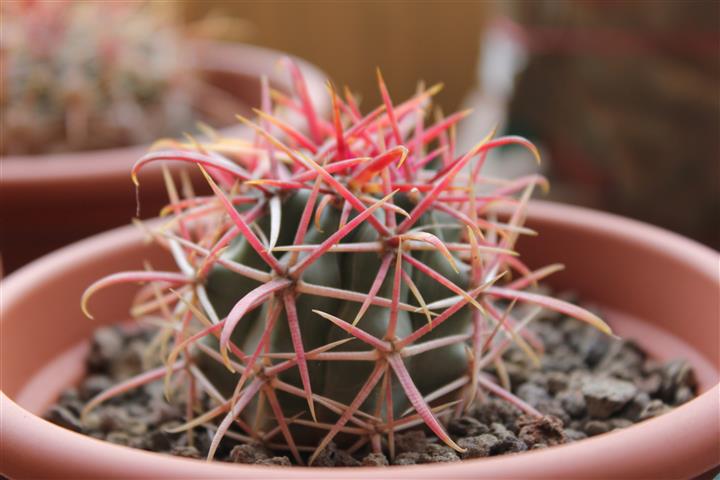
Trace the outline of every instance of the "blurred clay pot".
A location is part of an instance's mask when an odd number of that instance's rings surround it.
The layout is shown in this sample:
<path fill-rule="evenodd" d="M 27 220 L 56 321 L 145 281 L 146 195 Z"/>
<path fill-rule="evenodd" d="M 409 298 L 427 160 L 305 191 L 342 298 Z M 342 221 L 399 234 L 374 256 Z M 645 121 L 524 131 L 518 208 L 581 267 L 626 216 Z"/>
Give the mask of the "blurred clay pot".
<path fill-rule="evenodd" d="M 113 445 L 59 427 L 39 418 L 62 390 L 82 378 L 90 334 L 99 325 L 125 320 L 134 288 L 126 285 L 98 293 L 90 305 L 97 321 L 90 321 L 80 313 L 79 298 L 85 287 L 101 276 L 120 270 L 139 268 L 146 258 L 157 268 L 171 267 L 171 258 L 156 246 L 145 244 L 138 230 L 128 227 L 113 230 L 59 250 L 11 275 L 2 285 L 0 385 L 2 389 L 1 472 L 14 479 L 39 478 L 221 478 L 376 479 L 379 475 L 402 479 L 441 478 L 570 479 L 593 478 L 693 478 L 718 464 L 718 394 L 718 318 L 718 253 L 667 231 L 631 220 L 581 208 L 543 202 L 532 203 L 527 223 L 541 235 L 524 239 L 519 251 L 531 267 L 557 261 L 565 263 L 568 269 L 550 278 L 554 288 L 575 290 L 583 300 L 597 304 L 618 334 L 635 340 L 659 360 L 682 357 L 692 364 L 699 382 L 699 396 L 667 414 L 624 429 L 586 439 L 576 443 L 518 454 L 450 463 L 395 467 L 381 471 L 368 467 L 332 469 L 255 466 L 185 459 Z"/>
<path fill-rule="evenodd" d="M 5 273 L 12 271 L 31 260 L 69 243 L 99 232 L 128 223 L 135 215 L 135 190 L 130 178 L 130 167 L 148 150 L 146 145 L 139 146 L 70 153 L 29 156 L 8 156 L 0 159 L 0 252 Z M 207 83 L 230 94 L 248 109 L 245 114 L 260 103 L 260 76 L 267 75 L 271 86 L 282 91 L 291 91 L 290 73 L 277 67 L 278 60 L 287 55 L 281 52 L 249 45 L 212 42 L 194 42 L 196 68 Z M 167 201 L 160 165 L 156 163 L 148 166 L 141 174 L 140 198 L 143 217 L 154 216 Z M 325 88 L 326 75 L 307 62 L 295 58 L 305 77 L 310 96 L 320 115 L 327 115 L 330 107 Z M 246 127 L 238 126 L 221 131 L 239 136 L 250 135 Z"/>

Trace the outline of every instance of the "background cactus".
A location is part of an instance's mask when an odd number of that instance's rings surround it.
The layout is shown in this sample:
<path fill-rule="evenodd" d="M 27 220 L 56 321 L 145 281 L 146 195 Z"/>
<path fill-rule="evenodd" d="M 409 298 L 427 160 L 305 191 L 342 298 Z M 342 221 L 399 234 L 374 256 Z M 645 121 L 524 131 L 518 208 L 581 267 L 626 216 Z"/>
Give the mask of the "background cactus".
<path fill-rule="evenodd" d="M 172 8 L 168 5 L 121 2 L 74 2 L 41 0 L 34 1 L 2 2 L 2 86 L 0 90 L 3 136 L 0 153 L 7 155 L 87 150 L 150 142 L 160 136 L 175 135 L 191 127 L 195 118 L 215 120 L 194 101 L 199 93 L 218 96 L 188 66 L 191 62 L 183 32 L 173 19 Z"/>
<path fill-rule="evenodd" d="M 453 128 L 466 111 L 426 124 L 431 98 L 440 88 L 419 88 L 417 96 L 395 106 L 378 71 L 384 105 L 363 116 L 348 90 L 342 100 L 330 84 L 335 113 L 330 121 L 317 117 L 297 68 L 288 62 L 297 92 L 290 97 L 264 89 L 264 101 L 256 122 L 240 118 L 257 132 L 252 142 L 215 137 L 205 142 L 174 143 L 171 150 L 153 151 L 135 163 L 133 179 L 145 163 L 172 159 L 199 165 L 213 190 L 213 196 L 180 198 L 168 175 L 170 220 L 150 234 L 169 249 L 179 266 L 179 272 L 138 271 L 114 274 L 91 285 L 83 297 L 83 309 L 94 291 L 121 282 L 152 282 L 139 293 L 134 311 L 137 316 L 155 312 L 165 317 L 159 332 L 166 365 L 100 394 L 87 409 L 137 384 L 165 378 L 168 396 L 177 391 L 173 379 L 189 378 L 187 423 L 176 431 L 219 420 L 208 458 L 233 424 L 243 431 L 239 436 L 289 450 L 299 464 L 304 462 L 303 451 L 310 451 L 309 464 L 332 440 L 346 443 L 353 450 L 369 443 L 374 451 L 385 449 L 394 456 L 394 432 L 424 424 L 451 448 L 462 450 L 446 433 L 442 423 L 471 406 L 477 396 L 489 391 L 535 417 L 541 414 L 503 388 L 502 352 L 516 343 L 535 361 L 543 346 L 525 327 L 543 307 L 556 310 L 610 331 L 600 318 L 576 306 L 532 291 L 534 284 L 561 267 L 554 265 L 531 272 L 512 250 L 519 235 L 533 233 L 523 226 L 525 207 L 534 187 L 545 183 L 539 175 L 504 182 L 480 175 L 485 154 L 492 148 L 512 143 L 537 151 L 522 137 L 487 137 L 462 156 L 455 152 Z M 307 119 L 307 133 L 294 130 L 279 118 L 276 108 L 302 115 Z M 215 407 L 198 413 L 197 390 L 207 393 Z M 517 301 L 538 306 L 522 318 L 512 309 Z M 511 213 L 504 222 L 493 213 L 499 204 L 509 206 Z"/>

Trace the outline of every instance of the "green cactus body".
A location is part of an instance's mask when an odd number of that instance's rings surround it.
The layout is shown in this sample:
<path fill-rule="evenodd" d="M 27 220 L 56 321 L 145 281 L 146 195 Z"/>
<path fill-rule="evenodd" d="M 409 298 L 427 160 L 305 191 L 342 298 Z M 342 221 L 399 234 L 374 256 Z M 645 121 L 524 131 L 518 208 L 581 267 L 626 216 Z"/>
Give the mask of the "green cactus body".
<path fill-rule="evenodd" d="M 302 280 L 318 285 L 337 287 L 356 292 L 368 292 L 380 267 L 382 253 L 324 254 L 303 273 Z M 336 341 L 351 338 L 346 332 L 318 316 L 312 310 L 319 310 L 352 322 L 361 308 L 359 303 L 309 295 L 298 295 L 296 304 L 304 347 L 308 351 Z M 308 367 L 312 381 L 312 389 L 326 397 L 346 404 L 351 402 L 373 369 L 372 363 L 352 361 L 308 361 Z M 405 360 L 406 366 L 414 376 L 421 393 L 428 393 L 455 379 L 467 370 L 466 344 L 455 344 L 436 349 Z M 225 316 L 236 302 L 260 284 L 217 265 L 207 280 L 208 294 L 219 315 Z M 267 304 L 245 315 L 233 334 L 233 340 L 245 351 L 253 351 L 263 332 L 269 308 Z M 469 267 L 456 259 L 460 272 L 455 272 L 440 252 L 427 250 L 417 254 L 417 258 L 465 290 L 469 279 Z M 298 193 L 284 200 L 282 208 L 283 227 L 279 236 L 279 244 L 290 244 L 308 195 Z M 330 204 L 324 210 L 319 222 L 321 229 L 311 222 L 305 241 L 309 244 L 319 244 L 338 229 L 340 210 Z M 357 324 L 359 328 L 379 338 L 384 336 L 390 320 L 391 309 L 371 305 Z M 471 307 L 465 307 L 426 336 L 427 340 L 469 332 L 472 313 Z M 421 272 L 405 267 L 427 303 L 445 298 L 452 293 Z M 227 252 L 228 258 L 251 267 L 268 269 L 263 261 L 244 239 L 240 238 Z M 271 352 L 293 352 L 293 345 L 285 311 L 277 320 L 271 341 Z M 396 337 L 400 339 L 428 322 L 424 313 L 410 313 L 401 309 L 398 313 Z M 280 392 L 278 396 L 288 417 L 308 411 L 308 406 L 304 399 Z M 216 362 L 209 362 L 209 376 L 224 386 L 224 394 L 231 395 L 236 376 L 219 370 Z M 369 223 L 364 223 L 346 240 L 354 242 L 378 241 L 378 234 Z M 449 221 L 447 216 L 425 214 L 420 222 L 440 237 L 444 237 L 442 228 L 432 228 L 433 224 Z M 394 258 L 377 295 L 387 298 L 391 297 L 395 266 Z M 400 386 L 394 384 L 394 414 L 398 414 L 407 408 L 408 402 Z M 298 369 L 291 369 L 281 374 L 278 378 L 297 387 L 302 387 Z M 364 346 L 355 340 L 337 347 L 334 351 L 362 351 Z M 362 405 L 367 412 L 378 408 L 376 395 L 371 395 Z M 400 299 L 404 302 L 411 302 L 411 294 L 406 284 L 402 282 Z M 336 414 L 321 408 L 318 417 L 329 422 Z M 269 220 L 266 215 L 258 224 L 264 231 L 269 232 Z M 288 252 L 278 257 L 282 264 L 286 264 L 292 253 Z M 257 411 L 251 407 L 246 416 L 251 419 Z M 383 222 L 386 216 L 381 212 L 374 216 Z"/>
<path fill-rule="evenodd" d="M 467 347 L 463 342 L 433 350 L 413 357 L 418 388 L 423 392 L 430 392 L 461 376 L 467 369 L 468 362 Z M 447 260 L 439 251 L 429 250 L 416 253 L 418 260 L 430 267 L 464 290 L 468 290 L 470 278 L 470 267 L 455 257 L 456 272 Z M 470 332 L 472 319 L 472 306 L 465 306 L 448 320 L 427 334 L 424 339 L 429 340 Z M 413 280 L 428 304 L 455 294 L 443 286 L 438 286 L 437 282 L 418 270 L 415 270 Z M 428 229 L 439 238 L 446 241 L 456 241 L 459 236 L 459 229 L 435 228 L 431 225 L 457 224 L 446 214 L 434 213 L 425 215 L 421 220 L 420 224 L 432 226 Z M 427 317 L 421 313 L 412 313 L 413 329 L 419 328 L 427 323 Z"/>
<path fill-rule="evenodd" d="M 205 283 L 208 295 L 217 313 L 221 318 L 227 315 L 239 299 L 261 284 L 257 281 L 233 272 L 216 263 L 212 269 Z M 307 196 L 306 192 L 296 192 L 284 199 L 282 203 L 281 226 L 278 238 L 278 242 L 283 245 L 292 243 Z M 244 237 L 240 236 L 233 240 L 227 250 L 223 253 L 222 257 L 250 267 L 265 271 L 269 270 L 268 266 L 251 246 Z M 242 323 L 235 337 L 241 343 L 247 331 L 254 322 L 250 320 Z M 270 220 L 267 215 L 259 218 L 258 226 L 265 234 L 269 236 L 270 226 Z M 240 213 L 247 212 L 252 205 L 245 204 L 240 208 L 235 209 Z M 258 203 L 262 198 L 258 197 Z"/>
<path fill-rule="evenodd" d="M 433 350 L 413 357 L 414 365 L 413 371 L 417 373 L 417 385 L 421 392 L 430 392 L 446 384 L 462 375 L 467 369 L 468 360 L 466 344 L 458 343 Z M 419 255 L 419 260 L 437 271 L 457 285 L 466 290 L 469 279 L 469 268 L 460 261 L 455 261 L 460 271 L 455 272 L 444 257 L 436 251 L 427 251 Z M 425 340 L 436 339 L 458 334 L 469 333 L 472 320 L 472 306 L 465 306 L 448 320 L 427 334 Z M 428 304 L 452 295 L 450 291 L 444 287 L 438 287 L 436 283 L 421 272 L 416 271 L 414 282 Z M 427 318 L 421 313 L 412 313 L 412 320 L 414 329 L 421 327 L 427 323 Z"/>
<path fill-rule="evenodd" d="M 345 403 L 351 402 L 373 369 L 373 365 L 366 362 L 340 361 L 330 363 L 327 367 L 324 395 Z M 375 252 L 346 254 L 343 263 L 343 276 L 345 289 L 364 293 L 369 291 L 382 261 L 380 256 Z M 370 306 L 356 325 L 367 332 L 382 339 L 387 330 L 390 319 L 390 309 L 381 307 Z M 360 309 L 361 304 L 352 302 L 343 302 L 338 317 L 353 323 Z M 398 314 L 396 335 L 401 338 L 412 331 L 409 313 L 401 310 Z M 389 270 L 378 292 L 379 296 L 390 298 L 395 270 L 394 258 Z M 357 232 L 352 241 L 366 241 L 377 240 L 377 234 L 369 224 L 363 224 Z M 327 343 L 348 338 L 348 334 L 336 326 L 329 330 Z M 361 342 L 352 341 L 337 348 L 336 351 L 354 351 L 367 349 Z M 398 401 L 394 405 L 396 415 L 408 405 L 402 399 L 402 390 L 396 387 L 393 392 Z M 375 395 L 371 395 L 362 406 L 367 411 L 373 411 L 377 408 Z M 407 300 L 408 288 L 403 284 L 400 299 Z"/>
<path fill-rule="evenodd" d="M 336 315 L 340 304 L 339 300 L 302 294 L 296 298 L 296 309 L 299 321 L 303 344 L 307 352 L 325 344 L 327 335 L 332 325 L 311 311 L 315 309 Z M 302 280 L 319 285 L 333 287 L 341 284 L 341 272 L 336 254 L 329 254 L 320 258 L 302 274 Z M 336 230 L 340 219 L 340 211 L 330 206 L 324 210 L 319 223 L 321 230 L 317 229 L 315 225 L 311 225 L 306 236 L 307 243 L 320 243 Z M 286 315 L 283 310 L 271 340 L 271 350 L 277 352 L 293 352 L 293 345 Z M 308 368 L 314 392 L 322 392 L 326 382 L 325 370 L 327 366 L 326 362 L 309 361 Z M 278 394 L 284 405 L 286 414 L 290 416 L 309 409 L 304 399 L 282 394 Z M 301 383 L 298 369 L 292 369 L 280 374 L 279 379 L 300 387 Z M 281 261 L 291 256 L 288 251 Z M 300 254 L 299 260 L 307 256 Z"/>
<path fill-rule="evenodd" d="M 215 264 L 205 280 L 206 291 L 217 315 L 221 318 L 226 317 L 238 300 L 260 285 L 259 282 L 231 271 L 221 265 Z M 292 242 L 307 196 L 306 192 L 295 192 L 282 201 L 282 221 L 278 239 L 281 244 L 288 244 Z M 265 271 L 270 269 L 244 237 L 240 236 L 233 240 L 227 250 L 223 253 L 222 257 L 250 267 Z M 251 345 L 258 337 L 258 324 L 267 312 L 265 308 L 257 308 L 246 315 L 233 333 L 232 340 L 240 347 Z M 232 394 L 236 379 L 234 374 L 218 363 L 201 355 L 201 365 L 216 382 L 224 394 Z M 270 221 L 268 216 L 262 216 L 257 225 L 267 235 L 270 229 Z M 216 337 L 205 337 L 204 341 L 214 348 L 218 347 Z M 235 209 L 240 213 L 246 212 L 253 206 L 247 204 Z M 262 199 L 258 196 L 258 202 Z"/>

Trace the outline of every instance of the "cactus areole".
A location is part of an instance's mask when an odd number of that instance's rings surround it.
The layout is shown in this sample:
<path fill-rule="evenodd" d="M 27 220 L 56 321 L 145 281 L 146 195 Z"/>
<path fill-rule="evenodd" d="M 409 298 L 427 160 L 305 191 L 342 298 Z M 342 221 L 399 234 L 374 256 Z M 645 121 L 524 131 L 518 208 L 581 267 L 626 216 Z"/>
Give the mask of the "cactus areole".
<path fill-rule="evenodd" d="M 482 176 L 482 163 L 491 149 L 514 143 L 539 156 L 533 145 L 521 137 L 488 135 L 467 152 L 455 152 L 454 127 L 468 112 L 445 117 L 431 110 L 431 99 L 440 87 L 422 88 L 406 102 L 394 104 L 379 72 L 377 77 L 384 104 L 363 115 L 351 93 L 328 86 L 334 108 L 332 119 L 319 118 L 310 102 L 299 69 L 287 62 L 296 90 L 288 97 L 263 86 L 263 104 L 254 121 L 239 118 L 257 133 L 252 140 L 221 138 L 211 132 L 205 140 L 165 141 L 135 164 L 132 175 L 136 185 L 142 165 L 159 160 L 182 161 L 202 170 L 215 195 L 196 197 L 188 187 L 178 188 L 167 174 L 170 203 L 163 212 L 167 221 L 149 234 L 171 252 L 179 268 L 175 272 L 143 271 L 118 273 L 95 282 L 84 294 L 83 309 L 94 291 L 122 282 L 145 283 L 133 307 L 134 315 L 160 317 L 158 335 L 166 366 L 101 393 L 85 410 L 133 386 L 165 376 L 167 395 L 188 395 L 188 419 L 178 432 L 206 424 L 216 425 L 209 459 L 227 432 L 288 450 L 298 463 L 310 463 L 333 441 L 355 448 L 369 443 L 372 449 L 394 455 L 394 433 L 423 424 L 449 446 L 462 452 L 445 431 L 444 422 L 471 407 L 477 397 L 491 393 L 532 415 L 541 415 L 502 386 L 502 352 L 515 344 L 536 362 L 543 345 L 526 327 L 542 308 L 556 310 L 611 332 L 601 319 L 579 307 L 533 291 L 538 281 L 562 267 L 554 264 L 531 272 L 513 249 L 519 235 L 535 233 L 523 226 L 525 207 L 535 186 L 548 186 L 540 175 L 506 181 Z M 307 128 L 298 132 L 281 119 L 288 114 L 304 116 Z M 501 203 L 512 212 L 501 220 L 492 212 Z M 200 394 L 209 397 L 212 408 L 198 411 Z M 513 309 L 518 303 L 535 305 L 520 316 Z"/>

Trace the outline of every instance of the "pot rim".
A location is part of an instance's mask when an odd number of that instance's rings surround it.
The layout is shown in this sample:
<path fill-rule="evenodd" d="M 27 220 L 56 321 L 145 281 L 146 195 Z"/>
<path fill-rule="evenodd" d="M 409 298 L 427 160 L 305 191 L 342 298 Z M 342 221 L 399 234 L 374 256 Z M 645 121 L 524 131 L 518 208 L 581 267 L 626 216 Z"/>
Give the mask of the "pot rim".
<path fill-rule="evenodd" d="M 671 460 L 685 454 L 697 457 L 700 450 L 704 460 L 716 458 L 703 467 L 707 470 L 717 465 L 718 421 L 717 400 L 720 396 L 720 382 L 696 398 L 666 414 L 640 423 L 626 429 L 596 436 L 575 443 L 508 456 L 491 457 L 450 463 L 390 467 L 393 478 L 418 478 L 421 471 L 425 475 L 445 475 L 454 478 L 495 478 L 500 477 L 540 478 L 573 477 L 573 458 L 582 458 L 586 466 L 592 466 L 599 477 L 608 475 L 619 459 L 631 459 L 632 451 L 628 452 L 627 444 L 642 446 L 649 439 L 671 439 L 680 424 L 685 432 L 694 432 L 678 442 L 668 441 L 663 444 L 666 451 L 654 451 L 657 461 L 667 463 L 669 475 L 673 476 Z M 4 456 L 12 457 L 13 451 L 36 446 L 34 439 L 53 436 L 75 454 L 74 462 L 81 462 L 83 456 L 104 458 L 103 470 L 110 472 L 142 472 L 150 476 L 170 471 L 180 472 L 181 478 L 203 477 L 208 478 L 246 477 L 278 478 L 283 477 L 324 479 L 337 478 L 372 478 L 377 476 L 378 469 L 363 468 L 324 469 L 315 467 L 292 468 L 230 464 L 218 462 L 208 463 L 119 446 L 61 428 L 27 411 L 2 393 L 0 397 L 0 409 L 3 413 L 2 431 Z M 720 254 L 712 249 L 663 229 L 612 214 L 544 201 L 532 201 L 529 208 L 528 217 L 563 224 L 586 230 L 608 232 L 653 250 L 663 250 L 720 284 L 717 270 Z M 16 271 L 2 282 L 4 303 L 22 297 L 22 292 L 33 288 L 34 279 L 48 271 L 59 272 L 76 262 L 78 257 L 88 260 L 113 246 L 140 241 L 141 235 L 133 226 L 125 226 L 84 240 L 58 250 Z"/>
<path fill-rule="evenodd" d="M 78 181 L 87 182 L 115 178 L 128 179 L 129 173 L 128 158 L 137 159 L 148 151 L 149 145 L 140 145 L 73 152 L 53 153 L 34 155 L 12 155 L 0 157 L 0 184 L 3 188 L 28 187 L 41 183 L 45 185 L 61 185 Z M 310 97 L 318 112 L 329 112 L 330 101 L 324 87 L 328 76 L 316 66 L 300 58 L 281 51 L 249 44 L 194 40 L 190 43 L 195 53 L 195 68 L 202 71 L 226 73 L 246 77 L 259 77 L 267 74 L 271 84 L 288 89 L 292 86 L 288 74 L 275 68 L 279 60 L 286 57 L 295 60 L 305 77 Z M 240 123 L 218 129 L 225 134 L 241 135 L 250 131 Z"/>

